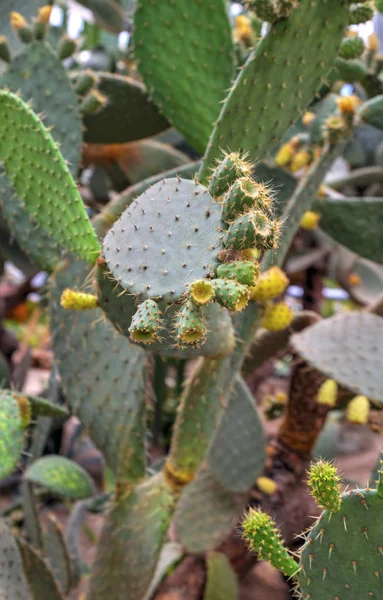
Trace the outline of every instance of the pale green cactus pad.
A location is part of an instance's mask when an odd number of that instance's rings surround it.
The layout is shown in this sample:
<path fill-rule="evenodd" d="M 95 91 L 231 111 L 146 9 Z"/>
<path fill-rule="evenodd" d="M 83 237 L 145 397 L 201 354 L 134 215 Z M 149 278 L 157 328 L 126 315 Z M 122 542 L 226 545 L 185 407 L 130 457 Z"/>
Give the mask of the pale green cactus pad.
<path fill-rule="evenodd" d="M 86 498 L 93 495 L 95 491 L 94 485 L 90 477 L 85 470 L 76 463 L 67 459 L 64 457 L 51 455 L 43 457 L 34 462 L 26 471 L 24 475 L 25 480 L 42 486 L 59 495 L 67 498 L 78 499 Z"/>
<path fill-rule="evenodd" d="M 9 390 L 2 390 L 0 396 L 0 479 L 4 478 L 11 474 L 16 467 L 23 449 L 24 434 L 22 422 L 22 417 L 17 400 Z"/>

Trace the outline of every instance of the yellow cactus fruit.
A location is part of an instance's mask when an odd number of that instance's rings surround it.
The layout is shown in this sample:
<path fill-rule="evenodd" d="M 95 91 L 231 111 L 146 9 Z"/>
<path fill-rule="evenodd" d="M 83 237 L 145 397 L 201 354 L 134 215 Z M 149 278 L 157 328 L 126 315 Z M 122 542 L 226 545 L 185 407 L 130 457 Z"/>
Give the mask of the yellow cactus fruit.
<path fill-rule="evenodd" d="M 329 406 L 334 407 L 336 403 L 338 387 L 336 381 L 332 379 L 328 379 L 323 382 L 318 391 L 317 396 L 317 403 L 320 404 Z"/>
<path fill-rule="evenodd" d="M 48 24 L 49 22 L 52 10 L 52 6 L 48 5 L 45 5 L 40 8 L 38 12 L 38 22 L 44 24 Z"/>
<path fill-rule="evenodd" d="M 191 299 L 195 304 L 202 305 L 206 304 L 212 301 L 214 298 L 215 293 L 213 285 L 206 279 L 201 279 L 193 282 L 189 285 L 188 292 Z"/>
<path fill-rule="evenodd" d="M 245 249 L 240 251 L 241 258 L 245 259 L 246 260 L 250 260 L 257 261 L 260 257 L 262 253 L 262 250 L 255 248 L 257 249 Z"/>
<path fill-rule="evenodd" d="M 306 112 L 305 112 L 302 118 L 302 124 L 305 126 L 309 126 L 316 118 L 316 114 L 312 112 L 308 111 Z"/>
<path fill-rule="evenodd" d="M 302 228 L 308 230 L 312 230 L 316 228 L 318 225 L 320 219 L 320 215 L 317 213 L 313 211 L 306 211 L 303 216 L 300 222 L 301 229 Z"/>
<path fill-rule="evenodd" d="M 320 198 L 324 198 L 326 195 L 325 187 L 324 185 L 320 185 L 318 189 L 317 196 Z"/>
<path fill-rule="evenodd" d="M 254 301 L 264 302 L 277 297 L 283 293 L 289 284 L 289 280 L 285 274 L 280 268 L 275 266 L 262 273 L 256 286 L 250 287 L 250 299 Z"/>
<path fill-rule="evenodd" d="M 290 142 L 282 145 L 276 155 L 274 159 L 275 164 L 280 167 L 288 165 L 292 159 L 294 155 L 294 145 Z"/>
<path fill-rule="evenodd" d="M 28 27 L 27 21 L 25 19 L 21 14 L 13 10 L 10 14 L 10 21 L 11 25 L 14 30 L 19 31 L 23 29 Z"/>
<path fill-rule="evenodd" d="M 235 22 L 234 37 L 235 41 L 242 41 L 246 43 L 251 45 L 255 40 L 255 36 L 252 27 L 251 23 L 251 19 L 245 15 L 239 15 L 235 18 Z"/>
<path fill-rule="evenodd" d="M 309 165 L 311 161 L 312 157 L 310 153 L 307 151 L 302 150 L 302 151 L 297 152 L 293 157 L 290 164 L 290 169 L 292 172 L 296 172 Z"/>
<path fill-rule="evenodd" d="M 361 103 L 360 98 L 355 95 L 348 96 L 340 96 L 337 100 L 337 105 L 341 112 L 345 115 L 350 115 L 354 114 L 357 108 Z"/>
<path fill-rule="evenodd" d="M 347 280 L 349 285 L 352 286 L 356 286 L 360 285 L 361 282 L 361 278 L 355 273 L 350 273 L 348 276 Z"/>
<path fill-rule="evenodd" d="M 266 495 L 270 496 L 274 494 L 276 492 L 277 488 L 278 487 L 276 482 L 269 478 L 264 476 L 262 476 L 258 478 L 257 477 L 256 484 L 260 491 Z"/>
<path fill-rule="evenodd" d="M 287 404 L 288 400 L 288 396 L 285 392 L 281 391 L 279 391 L 275 393 L 275 398 L 278 404 L 282 404 L 283 405 Z"/>
<path fill-rule="evenodd" d="M 337 115 L 329 117 L 325 122 L 324 127 L 324 133 L 327 140 L 332 144 L 338 143 L 343 140 L 348 127 L 346 120 L 341 116 L 335 116 Z"/>
<path fill-rule="evenodd" d="M 31 406 L 29 400 L 24 396 L 18 396 L 17 400 L 19 407 L 21 418 L 21 423 L 23 428 L 24 428 L 28 427 L 31 421 Z"/>
<path fill-rule="evenodd" d="M 266 307 L 264 314 L 261 321 L 261 326 L 266 329 L 270 331 L 277 331 L 285 329 L 290 325 L 292 321 L 294 316 L 293 312 L 287 304 L 283 302 L 275 304 L 271 304 Z"/>
<path fill-rule="evenodd" d="M 351 400 L 348 405 L 347 410 L 347 419 L 349 422 L 361 424 L 366 424 L 368 421 L 370 404 L 366 396 L 358 395 Z"/>
<path fill-rule="evenodd" d="M 366 46 L 368 51 L 374 53 L 378 52 L 380 45 L 379 39 L 378 35 L 374 32 L 369 35 L 367 39 L 367 43 Z"/>
<path fill-rule="evenodd" d="M 84 310 L 96 308 L 98 305 L 97 297 L 92 294 L 80 292 L 68 288 L 63 291 L 61 298 L 61 305 L 64 309 L 75 310 Z"/>

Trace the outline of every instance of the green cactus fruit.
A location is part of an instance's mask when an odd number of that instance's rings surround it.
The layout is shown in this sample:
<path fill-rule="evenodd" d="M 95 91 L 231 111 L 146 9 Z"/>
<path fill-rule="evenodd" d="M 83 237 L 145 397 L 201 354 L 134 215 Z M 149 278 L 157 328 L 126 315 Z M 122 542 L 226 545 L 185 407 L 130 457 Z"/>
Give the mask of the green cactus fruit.
<path fill-rule="evenodd" d="M 357 35 L 352 37 L 348 37 L 344 38 L 340 47 L 339 54 L 340 57 L 347 60 L 350 59 L 354 59 L 360 57 L 363 53 L 365 49 L 365 45 L 363 39 Z"/>
<path fill-rule="evenodd" d="M 76 41 L 70 38 L 65 34 L 60 38 L 57 47 L 57 55 L 60 60 L 64 60 L 72 56 L 76 50 L 77 46 Z"/>
<path fill-rule="evenodd" d="M 335 466 L 327 461 L 320 460 L 312 465 L 309 472 L 307 483 L 310 489 L 310 492 L 316 501 L 318 505 L 330 512 L 337 512 L 341 506 L 340 478 Z"/>
<path fill-rule="evenodd" d="M 97 84 L 98 78 L 97 80 L 97 75 L 90 70 L 86 70 L 86 71 L 82 73 L 72 86 L 74 90 L 78 96 L 83 96 L 87 94 L 93 86 Z"/>
<path fill-rule="evenodd" d="M 292 12 L 294 10 L 300 6 L 301 0 L 276 0 L 278 12 L 279 16 L 282 18 L 288 17 Z"/>
<path fill-rule="evenodd" d="M 144 302 L 138 307 L 137 311 L 132 318 L 131 324 L 129 328 L 130 336 L 133 341 L 138 341 L 148 344 L 150 344 L 158 338 L 158 334 L 161 327 L 161 312 L 156 302 L 149 299 Z"/>
<path fill-rule="evenodd" d="M 351 4 L 350 9 L 350 24 L 357 24 L 364 23 L 373 19 L 374 13 L 374 5 L 370 2 L 360 2 Z"/>
<path fill-rule="evenodd" d="M 229 279 L 214 279 L 213 283 L 215 291 L 215 298 L 217 302 L 230 311 L 239 312 L 245 309 L 248 303 L 250 294 L 247 286 L 241 284 Z"/>
<path fill-rule="evenodd" d="M 112 276 L 128 293 L 138 295 L 142 300 L 155 298 L 163 312 L 171 304 L 181 299 L 186 290 L 186 286 L 197 278 L 203 278 L 214 270 L 221 247 L 222 229 L 219 204 L 213 200 L 206 188 L 193 181 L 172 178 L 158 183 L 144 192 L 123 214 L 114 224 L 103 241 L 103 253 Z"/>
<path fill-rule="evenodd" d="M 11 26 L 16 33 L 22 43 L 27 44 L 31 43 L 33 39 L 33 33 L 32 29 L 25 18 L 21 14 L 16 11 L 11 11 L 10 16 Z"/>
<path fill-rule="evenodd" d="M 41 121 L 29 107 L 15 94 L 5 91 L 0 91 L 0 153 L 6 173 L 19 197 L 34 220 L 59 244 L 81 258 L 93 262 L 100 250 L 97 238 L 86 214 L 82 200 L 67 166 L 50 134 Z"/>
<path fill-rule="evenodd" d="M 45 37 L 48 31 L 49 27 L 49 23 L 51 15 L 52 10 L 52 6 L 48 5 L 44 5 L 39 9 L 37 18 L 33 21 L 33 33 L 36 40 L 42 41 Z"/>
<path fill-rule="evenodd" d="M 7 40 L 4 36 L 0 36 L 0 59 L 7 63 L 11 62 L 11 55 L 9 45 Z"/>
<path fill-rule="evenodd" d="M 248 212 L 252 209 L 259 209 L 264 210 L 270 209 L 273 200 L 273 196 L 267 186 L 256 182 L 248 177 L 238 179 L 224 195 L 222 205 L 222 220 L 228 223 L 232 222 L 238 217 Z"/>
<path fill-rule="evenodd" d="M 210 178 L 208 188 L 210 193 L 215 196 L 220 196 L 230 188 L 239 177 L 248 177 L 251 175 L 252 167 L 251 163 L 246 161 L 246 155 L 238 153 L 227 153 L 222 160 L 219 161 Z"/>
<path fill-rule="evenodd" d="M 201 279 L 193 282 L 188 286 L 188 296 L 195 304 L 200 305 L 204 305 L 210 303 L 214 298 L 214 287 L 210 280 L 205 279 Z"/>
<path fill-rule="evenodd" d="M 26 471 L 24 475 L 25 480 L 40 485 L 65 498 L 80 499 L 89 497 L 93 495 L 95 491 L 94 485 L 90 477 L 86 471 L 76 463 L 63 457 L 51 455 L 43 457 L 34 462 Z"/>
<path fill-rule="evenodd" d="M 337 79 L 343 80 L 350 83 L 355 82 L 363 81 L 367 75 L 367 68 L 365 64 L 359 59 L 354 59 L 346 60 L 340 57 L 337 57 L 334 64 L 337 75 Z"/>
<path fill-rule="evenodd" d="M 369 124 L 382 130 L 383 130 L 383 95 L 378 95 L 364 103 L 359 110 L 359 113 L 363 120 Z"/>
<path fill-rule="evenodd" d="M 91 89 L 89 93 L 84 97 L 80 105 L 80 110 L 83 115 L 86 115 L 96 113 L 102 110 L 106 106 L 107 102 L 107 98 L 101 93 L 96 89 Z"/>
<path fill-rule="evenodd" d="M 291 577 L 295 575 L 299 568 L 297 563 L 285 548 L 278 529 L 270 516 L 258 510 L 250 509 L 242 523 L 243 535 L 251 551 L 257 551 L 259 559 L 267 561 L 277 569 L 281 570 L 286 576 Z"/>
<path fill-rule="evenodd" d="M 220 265 L 217 270 L 217 277 L 223 279 L 231 279 L 236 281 L 241 284 L 248 286 L 255 286 L 259 276 L 260 268 L 258 262 L 246 261 L 236 261 L 234 262 Z"/>
<path fill-rule="evenodd" d="M 243 250 L 253 248 L 264 250 L 276 248 L 278 241 L 279 227 L 278 222 L 272 219 L 262 211 L 254 210 L 238 218 L 230 225 L 224 240 L 224 246 L 230 250 Z"/>
<path fill-rule="evenodd" d="M 12 473 L 16 466 L 23 449 L 24 435 L 24 429 L 22 419 L 22 415 L 17 398 L 15 398 L 11 392 L 7 390 L 3 390 L 0 394 L 0 479 L 7 477 Z"/>
<path fill-rule="evenodd" d="M 277 21 L 279 17 L 278 9 L 277 4 L 277 0 L 250 0 L 248 3 L 248 7 L 255 12 L 256 15 L 260 20 L 270 22 L 268 23 L 273 23 Z"/>
<path fill-rule="evenodd" d="M 181 346 L 185 344 L 190 345 L 200 345 L 204 343 L 206 336 L 206 321 L 203 315 L 203 309 L 190 300 L 187 300 L 177 314 L 177 317 L 175 325 L 176 337 Z"/>

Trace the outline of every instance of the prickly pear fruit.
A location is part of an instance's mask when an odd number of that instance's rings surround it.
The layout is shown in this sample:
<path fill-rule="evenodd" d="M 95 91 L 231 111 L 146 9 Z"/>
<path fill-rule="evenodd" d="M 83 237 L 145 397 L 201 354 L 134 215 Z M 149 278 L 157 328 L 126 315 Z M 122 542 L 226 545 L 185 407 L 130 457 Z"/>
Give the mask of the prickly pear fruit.
<path fill-rule="evenodd" d="M 159 307 L 155 301 L 148 299 L 139 306 L 137 311 L 132 318 L 131 324 L 129 328 L 130 335 L 133 341 L 141 342 L 149 344 L 158 339 L 158 333 L 161 327 L 161 312 Z"/>
<path fill-rule="evenodd" d="M 291 162 L 289 167 L 292 172 L 296 172 L 309 165 L 312 160 L 312 156 L 308 151 L 302 150 L 293 155 Z"/>
<path fill-rule="evenodd" d="M 79 291 L 67 288 L 63 292 L 61 298 L 61 306 L 66 309 L 71 310 L 84 310 L 96 308 L 98 306 L 98 302 L 97 297 L 92 294 L 80 292 Z"/>
<path fill-rule="evenodd" d="M 320 218 L 320 214 L 313 211 L 306 211 L 303 215 L 300 222 L 300 227 L 306 230 L 311 230 L 315 229 L 318 225 Z"/>
<path fill-rule="evenodd" d="M 278 487 L 276 482 L 268 477 L 262 476 L 256 479 L 256 485 L 260 491 L 266 495 L 270 496 L 274 494 Z"/>
<path fill-rule="evenodd" d="M 275 523 L 270 516 L 258 510 L 250 509 L 242 523 L 243 535 L 248 545 L 250 550 L 257 552 L 260 560 L 266 560 L 289 577 L 293 576 L 298 570 L 298 565 L 285 548 L 279 531 Z"/>
<path fill-rule="evenodd" d="M 224 307 L 231 311 L 238 312 L 242 311 L 247 306 L 249 299 L 249 292 L 248 287 L 233 280 L 225 279 L 217 279 L 213 281 L 216 301 Z"/>
<path fill-rule="evenodd" d="M 271 304 L 266 307 L 264 314 L 261 321 L 261 326 L 266 329 L 272 331 L 277 331 L 285 329 L 290 325 L 293 319 L 293 313 L 289 306 L 285 302 L 281 302 L 276 304 Z"/>
<path fill-rule="evenodd" d="M 330 407 L 334 407 L 336 403 L 338 387 L 336 381 L 332 379 L 328 379 L 323 382 L 318 391 L 317 396 L 317 403 L 330 406 Z"/>
<path fill-rule="evenodd" d="M 358 395 L 353 398 L 349 403 L 347 407 L 347 420 L 353 423 L 366 424 L 368 421 L 370 406 L 369 401 L 366 396 Z"/>
<path fill-rule="evenodd" d="M 238 153 L 231 153 L 225 155 L 222 161 L 219 162 L 210 179 L 208 188 L 211 195 L 220 196 L 234 183 L 237 178 L 250 176 L 252 168 L 251 164 L 245 160 L 245 157 Z"/>
<path fill-rule="evenodd" d="M 260 184 L 254 181 L 249 177 L 244 177 L 237 180 L 224 195 L 222 206 L 222 220 L 228 223 L 234 221 L 237 217 L 246 213 L 253 209 L 270 209 L 273 199 L 269 190 L 264 184 Z"/>
<path fill-rule="evenodd" d="M 270 23 L 274 23 L 279 17 L 277 6 L 275 0 L 250 0 L 248 4 L 250 9 L 254 11 L 257 17 L 261 20 L 266 21 Z"/>
<path fill-rule="evenodd" d="M 250 298 L 255 301 L 264 302 L 277 297 L 283 293 L 289 284 L 289 280 L 285 274 L 280 268 L 275 266 L 262 273 L 255 287 L 252 287 L 250 291 Z"/>
<path fill-rule="evenodd" d="M 278 223 L 261 211 L 252 211 L 244 215 L 237 218 L 230 226 L 227 232 L 224 244 L 227 249 L 234 250 L 240 250 L 252 248 L 266 249 L 275 249 L 277 245 L 279 229 Z"/>
<path fill-rule="evenodd" d="M 223 279 L 231 279 L 236 281 L 241 284 L 248 286 L 253 286 L 256 284 L 259 274 L 260 268 L 258 263 L 247 261 L 236 261 L 234 262 L 220 265 L 217 270 L 217 277 Z"/>
<path fill-rule="evenodd" d="M 177 314 L 176 324 L 175 327 L 177 340 L 182 345 L 186 344 L 191 345 L 202 345 L 206 338 L 206 326 L 201 307 L 194 304 L 191 300 L 187 300 Z"/>
<path fill-rule="evenodd" d="M 215 295 L 214 288 L 212 284 L 209 280 L 205 279 L 200 279 L 191 283 L 188 287 L 188 293 L 189 297 L 195 304 L 199 305 L 203 305 L 207 304 L 213 300 Z"/>
<path fill-rule="evenodd" d="M 274 159 L 275 164 L 282 167 L 288 165 L 294 156 L 295 148 L 291 141 L 282 145 L 279 149 Z"/>
<path fill-rule="evenodd" d="M 31 42 L 33 38 L 32 30 L 24 17 L 19 13 L 13 10 L 10 14 L 10 20 L 12 28 L 13 28 L 22 42 L 26 44 Z"/>
<path fill-rule="evenodd" d="M 365 45 L 363 39 L 357 35 L 352 37 L 348 37 L 343 40 L 340 48 L 339 53 L 340 57 L 347 60 L 356 58 L 360 57 L 363 53 L 365 49 Z"/>
<path fill-rule="evenodd" d="M 340 96 L 337 100 L 337 105 L 341 112 L 345 115 L 350 115 L 354 114 L 356 110 L 361 103 L 361 99 L 357 96 L 353 94 L 349 96 Z"/>
<path fill-rule="evenodd" d="M 336 512 L 340 509 L 341 503 L 340 479 L 336 467 L 327 461 L 320 460 L 310 466 L 307 483 L 310 489 L 310 493 L 316 501 L 323 509 L 327 509 L 331 512 Z"/>
<path fill-rule="evenodd" d="M 357 24 L 364 23 L 371 20 L 374 15 L 374 7 L 372 2 L 361 2 L 350 5 L 350 24 Z M 376 0 L 376 7 L 379 11 L 378 3 L 381 2 L 382 13 L 383 11 L 383 5 L 382 0 Z"/>

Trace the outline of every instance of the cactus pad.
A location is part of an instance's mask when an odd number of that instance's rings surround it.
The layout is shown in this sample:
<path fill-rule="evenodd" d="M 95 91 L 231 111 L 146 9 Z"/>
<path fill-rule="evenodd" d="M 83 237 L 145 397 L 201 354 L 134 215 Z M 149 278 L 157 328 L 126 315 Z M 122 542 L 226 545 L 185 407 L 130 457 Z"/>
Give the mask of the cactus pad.
<path fill-rule="evenodd" d="M 341 495 L 341 509 L 337 512 L 324 511 L 312 530 L 309 532 L 300 562 L 301 569 L 298 576 L 303 598 L 326 600 L 332 600 L 337 597 L 358 600 L 373 598 L 377 599 L 382 597 L 383 591 L 382 565 L 383 557 L 382 541 L 383 537 L 382 522 L 383 500 L 375 490 L 362 490 L 351 490 Z"/>
<path fill-rule="evenodd" d="M 349 21 L 348 4 L 342 0 L 302 0 L 301 4 L 287 19 L 283 19 L 274 25 L 264 39 L 259 42 L 248 59 L 225 102 L 209 143 L 201 175 L 201 182 L 221 149 L 248 151 L 252 160 L 261 158 L 270 147 L 277 144 L 289 126 L 305 109 L 326 77 L 336 57 L 345 29 Z"/>
<path fill-rule="evenodd" d="M 58 587 L 51 570 L 46 561 L 41 557 L 39 553 L 35 550 L 24 540 L 18 539 L 18 544 L 22 559 L 23 567 L 26 577 L 32 598 L 35 600 L 46 598 L 50 600 L 65 600 Z"/>
<path fill-rule="evenodd" d="M 137 4 L 134 20 L 135 30 L 134 34 L 135 54 L 139 62 L 139 69 L 146 85 L 155 102 L 169 120 L 186 138 L 196 150 L 202 153 L 205 148 L 215 121 L 219 113 L 220 103 L 224 98 L 234 75 L 232 34 L 225 0 L 196 0 L 192 2 L 185 0 L 170 1 L 154 0 L 140 0 Z M 181 47 L 187 49 L 186 53 L 181 51 Z"/>
<path fill-rule="evenodd" d="M 7 390 L 2 390 L 0 394 L 0 479 L 6 477 L 12 473 L 16 466 L 23 448 L 23 442 L 24 436 L 22 422 L 22 417 L 18 402 L 11 392 Z"/>
<path fill-rule="evenodd" d="M 95 259 L 99 250 L 98 241 L 87 217 L 82 200 L 66 164 L 50 134 L 41 121 L 29 107 L 17 96 L 9 92 L 1 91 L 0 96 L 1 117 L 0 122 L 0 154 L 7 175 L 20 199 L 31 216 L 52 239 L 81 258 L 91 261 Z"/>
<path fill-rule="evenodd" d="M 22 13 L 23 17 L 27 20 L 37 16 L 40 7 L 53 3 L 48 0 L 31 0 L 26 3 L 25 0 L 2 0 L 1 5 L 1 19 L 0 26 L 1 34 L 6 37 L 12 54 L 19 52 L 22 45 L 22 43 L 11 23 L 10 18 L 10 13 L 14 11 Z"/>
<path fill-rule="evenodd" d="M 180 299 L 186 290 L 186 285 L 197 279 L 207 276 L 214 268 L 220 248 L 221 232 L 220 207 L 213 200 L 206 188 L 192 181 L 173 178 L 156 184 L 135 200 L 108 232 L 103 243 L 103 250 L 109 269 L 116 281 L 130 293 L 145 299 L 150 298 L 158 299 L 161 308 Z"/>
<path fill-rule="evenodd" d="M 0 592 L 2 600 L 30 600 L 30 592 L 28 588 L 22 568 L 21 561 L 21 557 L 15 540 L 4 522 L 0 520 L 0 559 L 1 563 L 0 582 Z"/>
<path fill-rule="evenodd" d="M 144 384 L 147 359 L 145 353 L 116 332 L 112 325 L 105 320 L 100 309 L 89 311 L 67 311 L 60 306 L 60 300 L 63 289 L 70 285 L 83 286 L 84 291 L 92 291 L 92 285 L 84 286 L 84 281 L 88 278 L 89 268 L 81 262 L 72 263 L 68 262 L 62 265 L 51 281 L 50 292 L 50 307 L 52 338 L 55 357 L 68 403 L 73 412 L 89 430 L 90 435 L 96 445 L 102 452 L 109 467 L 122 479 L 133 479 L 142 477 L 144 473 Z M 109 349 L 104 353 L 103 348 Z"/>
<path fill-rule="evenodd" d="M 48 560 L 51 569 L 55 577 L 55 579 L 62 593 L 68 593 L 72 585 L 71 574 L 71 562 L 68 549 L 64 537 L 61 523 L 57 520 L 53 514 L 48 514 L 44 543 L 44 550 Z"/>
<path fill-rule="evenodd" d="M 292 336 L 291 341 L 295 350 L 308 362 L 315 368 L 357 394 L 362 394 L 375 401 L 383 403 L 383 381 L 381 375 L 383 371 L 383 352 L 382 348 L 383 332 L 383 319 L 375 315 L 361 312 L 350 312 L 321 321 Z M 346 330 L 347 336 L 343 335 Z"/>
<path fill-rule="evenodd" d="M 114 144 L 130 142 L 155 135 L 166 129 L 170 126 L 166 118 L 161 115 L 156 106 L 149 100 L 144 86 L 131 78 L 113 74 L 96 72 L 95 76 L 97 83 L 97 88 L 107 99 L 105 107 L 93 114 L 84 115 L 84 123 L 85 129 L 84 138 L 86 143 Z"/>
<path fill-rule="evenodd" d="M 215 297 L 216 301 L 229 310 L 235 312 L 240 312 L 246 308 L 250 295 L 247 285 L 240 284 L 233 280 L 227 279 L 215 279 L 213 282 L 215 293 Z"/>
<path fill-rule="evenodd" d="M 52 456 L 43 457 L 34 462 L 26 471 L 24 477 L 28 481 L 40 485 L 59 495 L 67 498 L 78 499 L 86 498 L 92 495 L 95 491 L 93 483 L 86 471 L 76 463 L 60 456 Z"/>
<path fill-rule="evenodd" d="M 238 588 L 237 577 L 229 560 L 225 554 L 217 552 L 210 552 L 207 557 L 207 580 L 203 600 L 237 600 L 238 596 Z"/>

